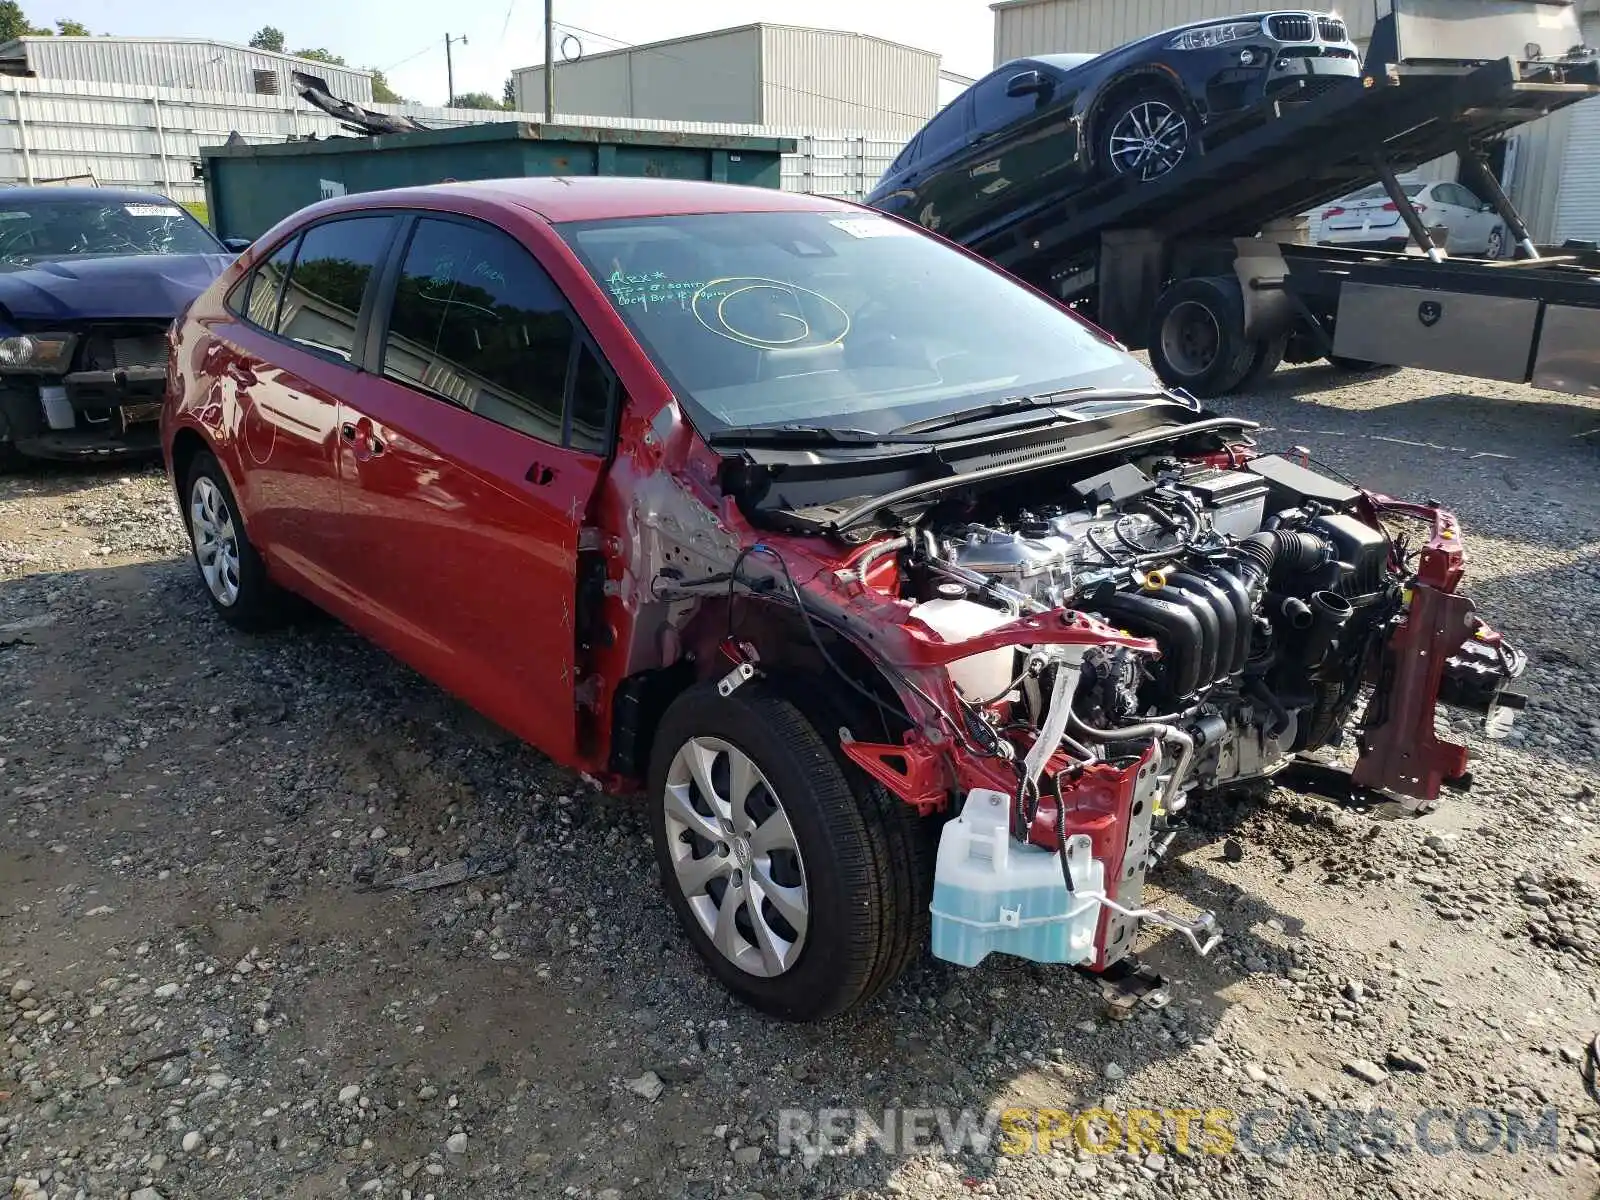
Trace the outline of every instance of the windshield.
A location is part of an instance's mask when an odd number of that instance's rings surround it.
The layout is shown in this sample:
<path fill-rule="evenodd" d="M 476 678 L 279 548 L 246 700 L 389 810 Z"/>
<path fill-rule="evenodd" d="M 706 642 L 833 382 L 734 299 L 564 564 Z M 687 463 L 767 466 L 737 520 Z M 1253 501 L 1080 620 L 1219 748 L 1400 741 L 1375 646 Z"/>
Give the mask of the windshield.
<path fill-rule="evenodd" d="M 569 223 L 559 228 L 707 435 L 729 427 L 796 424 L 845 427 L 877 433 L 1002 398 L 1082 387 L 1160 388 L 1152 373 L 1050 302 L 980 263 L 888 217 L 851 211 L 711 214 Z"/>
<path fill-rule="evenodd" d="M 213 237 L 178 205 L 157 194 L 146 201 L 55 198 L 42 194 L 0 204 L 0 265 L 20 265 L 46 258 L 119 255 L 176 254 L 215 254 L 223 252 Z"/>

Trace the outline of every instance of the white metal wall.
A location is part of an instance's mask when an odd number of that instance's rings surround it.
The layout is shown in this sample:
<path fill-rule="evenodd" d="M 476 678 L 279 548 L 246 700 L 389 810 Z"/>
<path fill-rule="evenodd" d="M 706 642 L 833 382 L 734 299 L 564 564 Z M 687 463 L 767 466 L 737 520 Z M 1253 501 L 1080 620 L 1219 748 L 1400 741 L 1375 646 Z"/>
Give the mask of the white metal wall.
<path fill-rule="evenodd" d="M 556 66 L 556 111 L 625 117 L 644 116 L 660 119 L 753 123 L 761 121 L 761 39 L 759 26 L 748 27 L 597 54 Z M 513 76 L 519 108 L 543 106 L 544 67 L 515 70 Z"/>
<path fill-rule="evenodd" d="M 334 120 L 302 103 L 270 97 L 55 80 L 0 78 L 0 185 L 83 178 L 107 185 L 160 191 L 182 202 L 203 201 L 204 185 L 192 177 L 201 146 L 221 145 L 234 130 L 250 143 L 275 143 L 312 134 L 324 138 L 341 132 Z M 796 138 L 797 152 L 783 157 L 782 176 L 784 188 L 855 199 L 869 191 L 904 144 L 905 136 L 897 131 L 824 131 L 743 124 L 561 115 L 561 122 L 651 130 Z M 541 114 L 373 104 L 377 110 L 408 114 L 435 128 L 492 121 L 540 121 Z"/>
<path fill-rule="evenodd" d="M 1600 239 L 1600 98 L 1582 103 L 1537 124 L 1551 127 L 1546 131 L 1545 178 L 1537 192 L 1550 211 L 1551 240 L 1558 243 L 1567 239 Z M 1600 38 L 1600 17 L 1584 21 L 1585 42 L 1594 46 Z"/>
<path fill-rule="evenodd" d="M 90 81 L 244 94 L 257 92 L 255 71 L 270 71 L 277 81 L 278 94 L 286 98 L 294 96 L 290 75 L 295 70 L 309 71 L 327 79 L 336 96 L 364 105 L 371 102 L 371 73 L 226 43 L 205 40 L 107 37 L 57 37 L 25 37 L 0 48 L 0 56 L 9 58 L 20 52 L 38 79 Z"/>
<path fill-rule="evenodd" d="M 915 133 L 938 110 L 940 58 L 937 54 L 863 35 L 787 26 L 763 25 L 761 62 L 762 124 L 830 129 L 870 127 Z"/>
<path fill-rule="evenodd" d="M 939 55 L 862 35 L 790 26 L 763 24 L 597 54 L 555 66 L 557 113 L 577 112 L 618 116 L 747 123 L 818 129 L 890 129 L 910 135 L 938 110 Z M 513 71 L 518 107 L 529 110 L 543 108 L 544 66 Z"/>

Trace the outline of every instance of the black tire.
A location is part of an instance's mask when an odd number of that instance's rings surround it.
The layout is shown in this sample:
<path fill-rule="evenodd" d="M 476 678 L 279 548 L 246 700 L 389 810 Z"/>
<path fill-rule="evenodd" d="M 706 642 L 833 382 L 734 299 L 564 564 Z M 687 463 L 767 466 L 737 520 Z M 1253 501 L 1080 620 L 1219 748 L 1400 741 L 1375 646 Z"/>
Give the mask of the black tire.
<path fill-rule="evenodd" d="M 1284 359 L 1288 344 L 1288 335 L 1258 340 L 1251 364 L 1237 390 L 1248 392 L 1266 388 Z"/>
<path fill-rule="evenodd" d="M 649 815 L 663 889 L 687 936 L 714 975 L 732 994 L 764 1013 L 798 1022 L 823 1020 L 862 1005 L 895 980 L 926 943 L 932 859 L 928 849 L 928 828 L 880 786 L 848 775 L 823 736 L 797 706 L 765 684 L 754 681 L 724 698 L 712 684 L 692 687 L 668 708 L 654 740 L 649 779 Z M 759 769 L 788 819 L 803 866 L 809 920 L 796 959 L 778 974 L 762 975 L 745 970 L 721 952 L 703 929 L 680 883 L 669 839 L 666 801 L 669 775 L 678 752 L 694 738 L 711 739 L 740 751 Z M 688 844 L 690 836 L 680 831 L 679 844 Z"/>
<path fill-rule="evenodd" d="M 27 458 L 8 440 L 0 440 L 0 475 L 10 474 L 20 471 L 27 463 Z"/>
<path fill-rule="evenodd" d="M 229 624 L 246 631 L 260 631 L 277 627 L 285 623 L 295 612 L 292 597 L 271 580 L 264 563 L 248 537 L 239 507 L 225 474 L 214 456 L 208 450 L 200 450 L 192 458 L 184 481 L 182 513 L 204 592 L 214 611 Z M 198 490 L 207 484 L 214 489 L 230 522 L 237 560 L 236 593 L 231 601 L 223 600 L 208 580 L 201 561 L 195 512 Z"/>
<path fill-rule="evenodd" d="M 1098 120 L 1095 149 L 1099 171 L 1106 178 L 1135 173 L 1142 181 L 1150 181 L 1169 172 L 1189 157 L 1195 145 L 1195 121 L 1189 107 L 1177 93 L 1168 88 L 1150 87 L 1131 94 L 1112 103 Z M 1126 155 L 1130 148 L 1121 139 L 1128 131 L 1122 128 L 1131 119 L 1135 125 L 1150 121 L 1150 113 L 1142 118 L 1137 114 L 1147 109 L 1166 109 L 1181 125 L 1181 135 L 1174 137 L 1171 130 L 1158 144 L 1154 158 L 1141 158 L 1135 163 L 1128 162 Z"/>
<path fill-rule="evenodd" d="M 1168 288 L 1158 300 L 1152 319 L 1148 350 L 1156 372 L 1168 386 L 1182 388 L 1200 398 L 1220 396 L 1235 390 L 1250 372 L 1257 359 L 1258 343 L 1245 337 L 1243 304 L 1238 283 L 1231 276 L 1186 279 Z"/>

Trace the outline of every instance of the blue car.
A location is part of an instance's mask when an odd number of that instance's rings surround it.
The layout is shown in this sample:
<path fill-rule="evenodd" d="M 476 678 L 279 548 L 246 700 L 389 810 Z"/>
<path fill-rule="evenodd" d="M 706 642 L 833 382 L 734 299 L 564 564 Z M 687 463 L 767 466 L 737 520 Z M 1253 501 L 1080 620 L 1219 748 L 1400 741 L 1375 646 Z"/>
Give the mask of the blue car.
<path fill-rule="evenodd" d="M 31 457 L 64 459 L 136 456 L 158 451 L 158 418 L 166 381 L 167 331 L 174 320 L 248 243 L 222 243 L 176 203 L 150 192 L 96 188 L 21 187 L 0 189 L 0 467 Z"/>
<path fill-rule="evenodd" d="M 1358 86 L 1362 62 L 1342 19 L 1326 11 L 1288 10 L 1219 18 L 1171 29 L 1100 54 L 1046 54 L 1005 63 L 938 113 L 907 145 L 867 199 L 869 205 L 915 221 L 954 240 L 970 244 L 1012 221 L 1118 175 L 1152 182 L 1199 151 L 1205 128 L 1273 101 L 1304 102 L 1332 89 Z"/>

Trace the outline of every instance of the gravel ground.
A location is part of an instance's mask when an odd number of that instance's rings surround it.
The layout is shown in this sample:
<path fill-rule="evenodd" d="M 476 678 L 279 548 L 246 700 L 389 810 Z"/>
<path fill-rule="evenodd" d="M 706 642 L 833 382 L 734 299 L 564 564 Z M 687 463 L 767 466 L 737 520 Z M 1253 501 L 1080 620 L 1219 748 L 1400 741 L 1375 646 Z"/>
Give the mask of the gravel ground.
<path fill-rule="evenodd" d="M 1508 741 L 1474 742 L 1476 787 L 1420 821 L 1346 809 L 1280 789 L 1207 814 L 1159 878 L 1174 908 L 1215 908 L 1228 939 L 1203 962 L 1172 935 L 1146 934 L 1140 951 L 1175 980 L 1173 1004 L 1125 1023 L 1107 1020 L 1093 988 L 1068 972 L 997 958 L 970 972 L 926 959 L 867 1012 L 822 1028 L 779 1027 L 732 1003 L 698 966 L 660 897 L 641 808 L 561 771 L 330 621 L 261 639 L 228 632 L 205 609 L 172 500 L 158 471 L 48 469 L 0 481 L 0 1185 L 17 1197 L 472 1196 L 476 1197 L 1193 1196 L 1595 1197 L 1600 1116 L 1579 1079 L 1584 1045 L 1600 1031 L 1600 685 L 1593 632 L 1600 627 L 1600 454 L 1579 435 L 1600 426 L 1600 405 L 1417 372 L 1351 378 L 1308 367 L 1279 373 L 1272 392 L 1235 401 L 1273 449 L 1304 443 L 1318 458 L 1397 494 L 1447 497 L 1467 523 L 1471 585 L 1485 611 L 1530 652 L 1533 704 Z M 783 1109 L 956 1109 L 1279 1109 L 1325 1125 L 1336 1109 L 1365 1111 L 1364 1137 L 1335 1152 L 1281 1136 L 1290 1118 L 1274 1117 L 1227 1155 L 1173 1145 L 1092 1154 L 1069 1139 L 1047 1152 L 801 1154 L 779 1136 Z M 1555 1144 L 1474 1154 L 1455 1143 L 1453 1115 L 1469 1108 L 1556 1116 Z M 1435 1155 L 1384 1140 L 1376 1122 L 1439 1108 Z M 385 890 L 399 875 L 468 858 L 488 874 L 434 891 Z"/>

